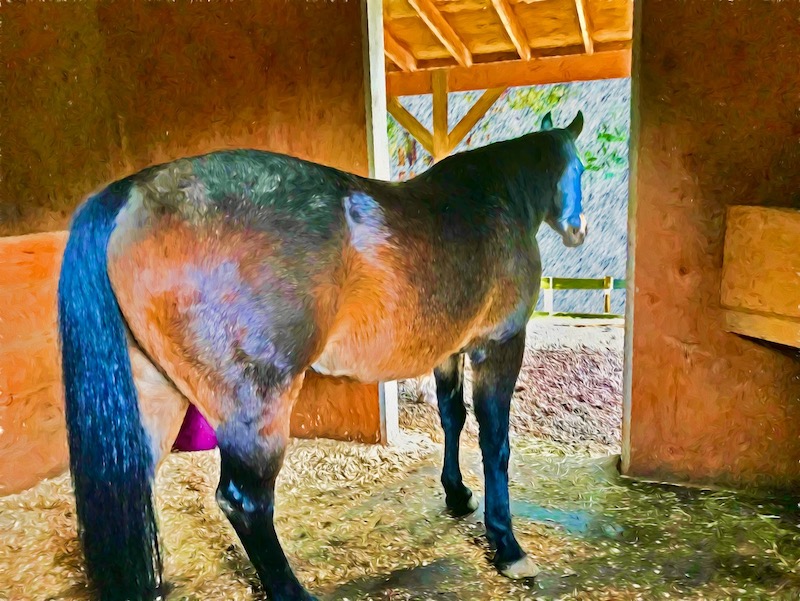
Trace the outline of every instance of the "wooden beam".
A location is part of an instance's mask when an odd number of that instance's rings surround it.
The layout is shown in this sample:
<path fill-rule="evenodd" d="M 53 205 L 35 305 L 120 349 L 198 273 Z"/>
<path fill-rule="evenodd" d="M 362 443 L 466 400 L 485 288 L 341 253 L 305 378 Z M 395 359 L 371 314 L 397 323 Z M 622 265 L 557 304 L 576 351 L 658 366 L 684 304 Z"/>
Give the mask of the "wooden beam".
<path fill-rule="evenodd" d="M 581 33 L 583 40 L 586 53 L 590 55 L 594 53 L 594 47 L 589 24 L 589 17 L 586 4 L 587 0 L 575 0 L 576 8 L 580 25 Z"/>
<path fill-rule="evenodd" d="M 447 49 L 459 64 L 464 67 L 470 67 L 473 63 L 471 52 L 445 19 L 441 13 L 435 6 L 431 0 L 409 0 L 409 2 L 430 29 Z"/>
<path fill-rule="evenodd" d="M 448 78 L 446 70 L 437 70 L 432 73 L 432 95 L 433 127 L 433 157 L 435 162 L 447 156 L 448 150 L 448 135 L 449 131 L 448 120 L 448 87 L 447 80 Z"/>
<path fill-rule="evenodd" d="M 724 310 L 724 329 L 730 332 L 795 348 L 800 348 L 800 319 L 772 314 L 749 313 L 742 311 Z"/>
<path fill-rule="evenodd" d="M 519 21 L 507 0 L 492 0 L 492 3 L 509 37 L 517 50 L 519 55 L 523 60 L 528 61 L 531 57 L 531 52 L 527 37 Z"/>
<path fill-rule="evenodd" d="M 417 63 L 416 59 L 410 51 L 402 44 L 394 38 L 388 30 L 384 29 L 384 52 L 388 58 L 394 62 L 398 67 L 404 71 L 410 71 L 412 72 L 417 70 Z"/>
<path fill-rule="evenodd" d="M 455 67 L 449 69 L 448 80 L 448 88 L 450 92 L 482 90 L 493 88 L 539 85 L 557 83 L 631 77 L 631 50 L 627 48 L 620 50 L 597 52 L 591 55 L 582 54 L 553 57 L 544 57 L 529 61 L 515 61 L 481 64 L 476 64 L 469 68 Z M 413 73 L 398 72 L 387 74 L 387 95 L 394 97 L 398 96 L 427 94 L 432 92 L 430 72 L 421 70 Z"/>
<path fill-rule="evenodd" d="M 393 97 L 388 99 L 387 104 L 387 110 L 429 153 L 433 154 L 433 138 L 430 132 L 412 115 L 401 105 L 398 99 Z"/>
<path fill-rule="evenodd" d="M 495 88 L 486 91 L 482 95 L 453 129 L 448 136 L 448 145 L 447 154 L 451 154 L 462 140 L 486 113 L 507 88 Z"/>

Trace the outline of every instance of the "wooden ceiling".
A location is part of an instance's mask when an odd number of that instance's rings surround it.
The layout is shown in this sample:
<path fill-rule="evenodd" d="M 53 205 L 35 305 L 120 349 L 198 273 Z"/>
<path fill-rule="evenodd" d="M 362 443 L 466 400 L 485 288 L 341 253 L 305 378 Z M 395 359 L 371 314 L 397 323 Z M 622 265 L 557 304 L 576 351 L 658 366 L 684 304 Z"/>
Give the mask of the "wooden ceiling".
<path fill-rule="evenodd" d="M 633 8 L 633 0 L 383 0 L 384 36 L 387 76 L 387 93 L 391 97 L 432 92 L 431 72 L 446 69 L 449 92 L 580 80 L 628 77 L 630 72 Z"/>

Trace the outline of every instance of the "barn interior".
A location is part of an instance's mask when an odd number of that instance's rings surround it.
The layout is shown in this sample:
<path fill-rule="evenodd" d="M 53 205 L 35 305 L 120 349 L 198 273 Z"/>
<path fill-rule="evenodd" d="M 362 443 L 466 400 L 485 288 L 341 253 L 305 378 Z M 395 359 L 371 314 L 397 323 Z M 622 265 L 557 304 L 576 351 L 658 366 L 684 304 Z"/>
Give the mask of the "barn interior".
<path fill-rule="evenodd" d="M 511 499 L 517 537 L 543 570 L 534 581 L 509 581 L 495 572 L 483 537 L 482 508 L 458 521 L 445 511 L 439 476 L 442 437 L 435 409 L 411 383 L 363 385 L 318 376 L 307 385 L 293 417 L 294 437 L 279 482 L 276 527 L 298 577 L 319 597 L 332 600 L 519 599 L 796 599 L 800 591 L 800 325 L 800 267 L 796 251 L 800 221 L 799 6 L 791 2 L 713 3 L 697 0 L 412 0 L 288 3 L 269 0 L 245 8 L 236 2 L 123 4 L 98 1 L 80 3 L 8 3 L 3 34 L 0 208 L 0 581 L 0 600 L 89 600 L 76 533 L 66 451 L 53 300 L 67 222 L 77 203 L 100 184 L 153 163 L 217 148 L 264 147 L 359 173 L 390 179 L 386 112 L 405 126 L 435 160 L 454 151 L 506 88 L 572 81 L 632 78 L 628 249 L 624 314 L 578 327 L 553 317 L 531 321 L 529 346 L 512 416 Z M 220 459 L 217 450 L 170 455 L 156 481 L 170 599 L 265 599 L 253 569 L 214 498 Z M 440 107 L 424 125 L 403 106 L 403 95 L 431 94 L 433 104 L 465 91 L 476 91 L 475 111 L 450 126 Z M 483 497 L 476 422 L 471 415 L 462 438 L 464 478 Z"/>

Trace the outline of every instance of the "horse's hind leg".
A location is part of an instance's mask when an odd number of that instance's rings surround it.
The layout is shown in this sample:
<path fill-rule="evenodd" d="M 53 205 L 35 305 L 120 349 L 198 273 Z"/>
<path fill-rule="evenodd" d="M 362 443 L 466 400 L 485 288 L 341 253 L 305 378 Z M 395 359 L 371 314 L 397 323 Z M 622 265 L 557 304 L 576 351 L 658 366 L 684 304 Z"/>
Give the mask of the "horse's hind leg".
<path fill-rule="evenodd" d="M 459 463 L 459 449 L 460 437 L 466 418 L 466 409 L 464 403 L 464 356 L 456 353 L 433 371 L 436 381 L 436 390 L 441 422 L 445 437 L 445 450 L 441 481 L 445 491 L 447 507 L 457 516 L 466 515 L 475 511 L 479 505 L 471 490 L 464 485 Z"/>
<path fill-rule="evenodd" d="M 539 571 L 536 565 L 524 552 L 516 540 L 512 528 L 508 485 L 509 439 L 509 416 L 511 399 L 522 362 L 525 345 L 525 330 L 503 343 L 493 343 L 471 356 L 474 376 L 473 391 L 474 407 L 480 430 L 479 439 L 483 459 L 485 480 L 485 521 L 488 540 L 496 548 L 495 563 L 504 575 L 511 578 L 534 577 Z"/>
<path fill-rule="evenodd" d="M 263 405 L 253 406 L 247 403 L 237 403 L 236 407 L 219 426 L 217 435 L 221 456 L 221 474 L 216 500 L 234 528 L 272 601 L 302 601 L 313 600 L 294 575 L 280 544 L 273 523 L 276 478 L 281 467 L 289 433 L 290 413 L 303 381 L 302 373 L 285 386 L 272 385 L 264 391 Z"/>

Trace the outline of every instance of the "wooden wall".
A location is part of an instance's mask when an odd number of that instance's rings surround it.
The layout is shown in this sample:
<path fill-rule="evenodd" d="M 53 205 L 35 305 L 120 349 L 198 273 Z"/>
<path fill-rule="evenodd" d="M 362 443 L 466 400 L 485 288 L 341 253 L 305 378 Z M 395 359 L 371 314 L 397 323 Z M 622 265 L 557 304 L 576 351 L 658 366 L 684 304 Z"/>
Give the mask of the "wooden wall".
<path fill-rule="evenodd" d="M 262 0 L 255 2 L 47 2 L 6 4 L 3 9 L 3 40 L 0 82 L 2 177 L 0 181 L 0 236 L 64 231 L 74 208 L 85 196 L 112 180 L 153 163 L 221 148 L 250 147 L 280 151 L 366 175 L 368 167 L 361 2 L 294 2 Z M 0 364 L 0 466 L 8 465 L 22 439 L 36 463 L 35 476 L 56 470 L 66 459 L 59 400 L 52 396 L 23 404 L 21 393 L 51 386 L 44 376 L 54 368 L 52 281 L 42 302 L 0 304 L 2 330 Z M 321 435 L 374 442 L 380 438 L 379 388 L 311 377 L 293 418 L 293 433 L 304 436 Z M 2 256 L 7 266 L 26 257 L 14 253 L 27 244 L 43 250 L 46 274 L 28 270 L 31 279 L 53 277 L 54 261 L 60 261 L 60 233 L 33 240 L 6 239 Z M 35 283 L 4 278 L 0 282 L 0 299 L 16 298 Z M 15 487 L 0 472 L 0 493 Z M 19 372 L 21 359 L 41 356 L 43 364 L 25 360 L 26 369 Z"/>
<path fill-rule="evenodd" d="M 0 99 L 5 110 L 0 125 L 4 177 L 0 181 L 0 236 L 63 229 L 79 199 L 109 180 L 152 163 L 219 148 L 250 147 L 278 150 L 363 174 L 368 172 L 360 2 L 287 2 L 283 0 L 261 0 L 257 2 L 45 2 L 8 4 L 3 8 L 3 59 L 0 63 Z"/>
<path fill-rule="evenodd" d="M 631 225 L 632 333 L 626 349 L 628 418 L 624 428 L 623 472 L 635 476 L 686 482 L 800 488 L 800 359 L 795 351 L 774 349 L 725 331 L 720 295 L 726 208 L 733 204 L 800 208 L 800 2 L 719 2 L 703 0 L 636 0 L 637 40 L 634 47 Z"/>

